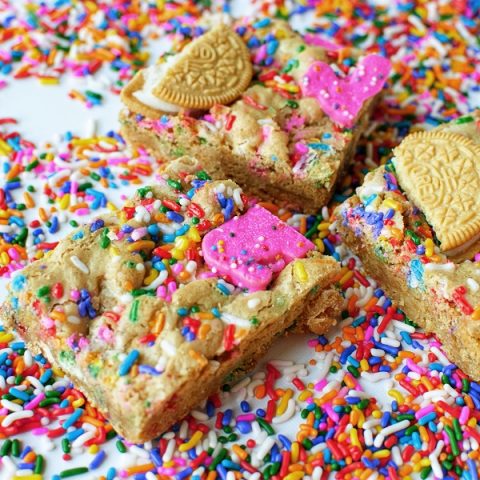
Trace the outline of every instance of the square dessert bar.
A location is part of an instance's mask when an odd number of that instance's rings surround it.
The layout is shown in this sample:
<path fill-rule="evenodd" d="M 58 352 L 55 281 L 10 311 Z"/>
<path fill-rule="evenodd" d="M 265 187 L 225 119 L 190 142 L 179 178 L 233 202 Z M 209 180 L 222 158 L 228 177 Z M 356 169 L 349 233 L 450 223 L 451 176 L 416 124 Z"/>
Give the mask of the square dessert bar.
<path fill-rule="evenodd" d="M 428 131 L 410 134 L 394 151 L 391 161 L 367 175 L 363 184 L 354 195 L 337 208 L 336 213 L 339 231 L 349 248 L 360 257 L 367 272 L 382 282 L 385 291 L 410 319 L 438 337 L 450 359 L 475 379 L 480 379 L 480 267 L 479 262 L 480 242 L 480 111 Z"/>
<path fill-rule="evenodd" d="M 233 181 L 211 181 L 195 160 L 183 158 L 169 164 L 156 186 L 138 188 L 137 195 L 116 213 L 97 218 L 61 241 L 52 252 L 15 275 L 9 286 L 9 297 L 0 311 L 7 326 L 16 328 L 34 353 L 42 352 L 53 365 L 62 369 L 95 406 L 109 419 L 117 432 L 132 442 L 145 442 L 160 434 L 219 388 L 229 375 L 250 368 L 279 334 L 299 324 L 308 326 L 321 334 L 334 324 L 342 298 L 331 284 L 338 271 L 337 262 L 314 251 L 314 245 L 294 229 L 260 206 L 251 204 Z"/>
<path fill-rule="evenodd" d="M 163 161 L 170 161 L 182 155 L 191 155 L 199 159 L 214 179 L 232 178 L 248 193 L 306 212 L 315 212 L 328 202 L 339 179 L 353 156 L 358 139 L 368 126 L 369 116 L 379 99 L 390 69 L 390 61 L 378 55 L 363 56 L 359 50 L 340 47 L 313 35 L 302 36 L 283 21 L 266 19 L 253 23 L 230 26 L 221 25 L 194 40 L 177 55 L 167 54 L 157 64 L 139 72 L 121 93 L 125 107 L 120 114 L 121 132 L 130 145 L 145 148 Z M 229 82 L 218 94 L 208 96 L 210 79 L 221 85 L 223 77 L 227 83 L 238 77 L 238 82 L 232 87 Z M 206 56 L 213 60 L 203 69 L 197 66 L 205 61 Z M 231 55 L 219 68 L 215 67 L 226 55 Z M 212 53 L 194 56 L 195 49 Z M 167 96 L 169 83 L 173 91 Z M 228 41 L 228 48 L 221 49 Z M 219 95 L 226 92 L 232 95 Z"/>

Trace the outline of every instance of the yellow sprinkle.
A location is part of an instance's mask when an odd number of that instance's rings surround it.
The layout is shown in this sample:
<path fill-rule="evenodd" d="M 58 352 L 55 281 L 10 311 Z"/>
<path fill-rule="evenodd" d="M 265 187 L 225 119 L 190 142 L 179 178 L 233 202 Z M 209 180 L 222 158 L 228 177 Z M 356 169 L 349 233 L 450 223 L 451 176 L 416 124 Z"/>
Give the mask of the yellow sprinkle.
<path fill-rule="evenodd" d="M 198 243 L 199 241 L 200 243 L 201 238 L 197 228 L 193 226 L 192 226 L 187 233 L 187 237 L 191 240 Z"/>
<path fill-rule="evenodd" d="M 375 410 L 372 412 L 372 416 L 377 419 L 382 417 L 383 414 L 382 413 L 380 410 Z"/>
<path fill-rule="evenodd" d="M 33 208 L 35 205 L 35 203 L 32 197 L 29 192 L 25 191 L 24 191 L 23 195 L 25 204 L 27 207 L 28 208 Z"/>
<path fill-rule="evenodd" d="M 344 275 L 343 275 L 339 282 L 340 285 L 342 285 L 344 284 L 353 277 L 353 272 L 354 271 L 350 270 Z"/>
<path fill-rule="evenodd" d="M 391 198 L 388 198 L 384 200 L 383 205 L 388 208 L 391 208 L 397 211 L 402 211 L 402 205 L 397 201 Z"/>
<path fill-rule="evenodd" d="M 302 469 L 302 471 L 293 472 L 284 477 L 284 480 L 298 480 L 302 479 L 305 475 L 305 473 Z"/>
<path fill-rule="evenodd" d="M 293 390 L 289 388 L 288 390 L 287 388 L 284 394 L 281 398 L 276 411 L 276 415 L 278 416 L 283 414 L 287 408 L 289 399 L 292 398 L 293 394 Z"/>
<path fill-rule="evenodd" d="M 0 343 L 6 343 L 10 342 L 14 338 L 13 334 L 9 333 L 5 333 L 7 334 L 2 334 L 0 337 Z"/>
<path fill-rule="evenodd" d="M 44 77 L 39 80 L 42 85 L 54 85 L 59 84 L 59 79 L 54 77 Z"/>
<path fill-rule="evenodd" d="M 368 371 L 370 367 L 367 360 L 366 359 L 362 359 L 360 362 L 360 367 L 362 371 Z"/>
<path fill-rule="evenodd" d="M 433 255 L 434 251 L 434 243 L 432 239 L 429 238 L 425 240 L 425 254 L 427 257 L 431 257 Z"/>
<path fill-rule="evenodd" d="M 70 194 L 66 194 L 62 196 L 59 202 L 59 208 L 62 210 L 67 210 L 70 205 Z"/>
<path fill-rule="evenodd" d="M 298 442 L 293 442 L 291 448 L 291 462 L 293 463 L 297 463 L 299 455 L 299 446 Z"/>
<path fill-rule="evenodd" d="M 133 251 L 142 250 L 150 250 L 154 248 L 155 246 L 155 242 L 148 240 L 139 240 L 137 241 L 127 245 L 126 249 L 131 252 Z"/>
<path fill-rule="evenodd" d="M 53 318 L 51 319 L 57 320 L 61 322 L 65 322 L 66 318 L 66 317 L 65 313 L 57 310 L 53 310 L 50 315 Z"/>
<path fill-rule="evenodd" d="M 247 452 L 238 445 L 236 444 L 235 444 L 231 446 L 233 451 L 240 459 L 244 460 L 247 458 L 248 454 Z"/>
<path fill-rule="evenodd" d="M 144 280 L 145 285 L 149 285 L 157 278 L 159 273 L 157 269 L 152 268 L 152 269 L 149 274 Z"/>
<path fill-rule="evenodd" d="M 373 453 L 373 458 L 381 459 L 382 458 L 386 458 L 390 456 L 390 451 L 386 449 L 384 449 Z"/>
<path fill-rule="evenodd" d="M 367 469 L 363 472 L 362 472 L 359 478 L 361 480 L 367 480 L 373 472 L 371 469 Z"/>
<path fill-rule="evenodd" d="M 297 280 L 303 283 L 307 282 L 308 280 L 308 275 L 302 262 L 297 260 L 294 264 L 293 268 L 294 272 L 294 275 Z"/>
<path fill-rule="evenodd" d="M 175 240 L 175 247 L 180 250 L 185 251 L 189 246 L 190 241 L 186 238 L 187 237 L 182 235 L 182 236 L 177 237 Z"/>
<path fill-rule="evenodd" d="M 350 431 L 350 438 L 351 444 L 360 448 L 361 448 L 361 444 L 360 444 L 358 436 L 358 432 L 356 428 L 352 428 Z"/>
<path fill-rule="evenodd" d="M 10 259 L 7 253 L 8 252 L 2 252 L 0 256 L 0 263 L 3 265 L 8 265 L 10 261 Z"/>
<path fill-rule="evenodd" d="M 117 211 L 118 209 L 113 203 L 109 202 L 107 202 L 107 208 L 111 211 Z"/>
<path fill-rule="evenodd" d="M 329 230 L 331 223 L 329 222 L 321 222 L 317 227 L 318 230 L 321 231 Z"/>
<path fill-rule="evenodd" d="M 197 430 L 192 436 L 189 441 L 179 446 L 179 451 L 184 452 L 189 450 L 194 447 L 199 443 L 203 436 L 203 432 L 199 430 Z"/>
<path fill-rule="evenodd" d="M 120 255 L 120 252 L 118 248 L 112 245 L 111 246 L 109 250 L 109 251 L 112 256 L 116 256 Z"/>
<path fill-rule="evenodd" d="M 320 253 L 324 253 L 325 249 L 325 247 L 323 241 L 320 239 L 316 239 L 314 242 L 317 248 Z"/>
<path fill-rule="evenodd" d="M 395 238 L 400 240 L 403 239 L 403 232 L 399 229 L 395 227 L 392 227 L 390 230 L 390 232 Z"/>
<path fill-rule="evenodd" d="M 85 399 L 81 398 L 79 398 L 72 402 L 72 406 L 76 408 L 78 408 L 84 405 L 85 401 Z"/>
<path fill-rule="evenodd" d="M 306 389 L 300 393 L 298 397 L 299 402 L 300 401 L 304 401 L 309 398 L 313 397 L 313 395 L 311 391 L 307 389 Z"/>
<path fill-rule="evenodd" d="M 30 475 L 14 476 L 13 475 L 12 480 L 42 480 L 42 478 L 43 478 L 41 474 L 32 474 Z"/>
<path fill-rule="evenodd" d="M 173 255 L 171 256 L 177 260 L 183 260 L 185 257 L 184 251 L 177 248 L 173 248 L 170 253 Z"/>
<path fill-rule="evenodd" d="M 94 454 L 98 453 L 99 449 L 99 446 L 96 444 L 92 444 L 88 449 L 88 453 L 93 454 Z"/>
<path fill-rule="evenodd" d="M 404 404 L 404 400 L 405 402 L 403 395 L 397 390 L 392 389 L 388 391 L 388 395 L 394 398 L 400 405 Z"/>

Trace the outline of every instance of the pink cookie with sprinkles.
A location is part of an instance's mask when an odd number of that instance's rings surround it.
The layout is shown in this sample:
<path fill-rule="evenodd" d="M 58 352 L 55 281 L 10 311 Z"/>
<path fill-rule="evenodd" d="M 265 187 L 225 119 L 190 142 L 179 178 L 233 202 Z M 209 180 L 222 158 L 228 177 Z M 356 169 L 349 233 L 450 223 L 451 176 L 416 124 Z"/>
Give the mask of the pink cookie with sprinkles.
<path fill-rule="evenodd" d="M 42 352 L 51 364 L 63 370 L 86 396 L 110 421 L 117 432 L 132 442 L 145 442 L 159 435 L 219 388 L 230 373 L 251 368 L 277 335 L 297 325 L 308 325 L 323 334 L 334 324 L 340 298 L 332 284 L 340 269 L 335 261 L 312 250 L 313 245 L 296 231 L 260 206 L 251 206 L 239 187 L 232 180 L 212 181 L 195 160 L 184 157 L 169 164 L 158 185 L 139 189 L 135 198 L 127 203 L 118 214 L 99 217 L 61 241 L 52 252 L 15 275 L 10 285 L 10 295 L 1 312 L 5 324 L 16 328 L 34 353 Z M 258 263 L 276 261 L 267 278 L 258 271 L 242 277 L 230 274 L 230 259 L 214 256 L 210 246 L 224 242 L 226 253 L 235 254 L 239 248 L 256 249 L 255 239 L 264 236 L 263 246 L 270 245 L 273 258 L 261 248 L 250 256 Z M 232 241 L 235 226 L 242 229 Z"/>
<path fill-rule="evenodd" d="M 271 281 L 274 274 L 283 270 L 285 266 L 296 258 L 302 258 L 310 251 L 315 249 L 315 245 L 261 206 L 255 206 L 240 217 L 235 217 L 206 235 L 202 245 L 205 262 L 215 271 L 230 278 L 237 286 L 253 291 L 264 290 Z"/>
<path fill-rule="evenodd" d="M 249 85 L 245 87 L 228 103 L 216 103 L 206 108 L 189 109 L 158 96 L 162 83 L 182 66 L 182 75 L 188 67 L 185 57 L 205 43 L 204 37 L 195 38 L 181 52 L 169 52 L 156 64 L 140 72 L 125 88 L 122 97 L 126 107 L 120 114 L 121 131 L 128 142 L 134 147 L 144 147 L 162 160 L 169 161 L 186 154 L 198 158 L 213 178 L 232 178 L 248 193 L 306 212 L 314 212 L 326 204 L 354 153 L 357 141 L 369 124 L 369 116 L 381 97 L 390 69 L 390 61 L 378 55 L 363 56 L 360 51 L 342 47 L 313 34 L 304 37 L 293 30 L 286 22 L 265 18 L 251 22 L 240 21 L 229 27 L 238 49 L 238 58 L 243 57 L 246 47 L 253 67 L 253 77 Z M 191 76 L 199 83 L 196 60 L 191 62 Z M 218 61 L 221 50 L 217 49 L 215 54 Z"/>

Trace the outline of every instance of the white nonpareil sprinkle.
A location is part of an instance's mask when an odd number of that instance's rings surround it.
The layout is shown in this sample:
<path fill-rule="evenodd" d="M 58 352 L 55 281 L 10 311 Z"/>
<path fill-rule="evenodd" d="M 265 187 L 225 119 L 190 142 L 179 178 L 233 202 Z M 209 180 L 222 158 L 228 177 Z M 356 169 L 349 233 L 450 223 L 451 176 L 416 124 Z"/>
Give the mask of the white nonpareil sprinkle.
<path fill-rule="evenodd" d="M 88 268 L 77 256 L 73 255 L 70 258 L 71 262 L 75 267 L 81 271 L 86 274 L 89 274 L 90 272 Z"/>

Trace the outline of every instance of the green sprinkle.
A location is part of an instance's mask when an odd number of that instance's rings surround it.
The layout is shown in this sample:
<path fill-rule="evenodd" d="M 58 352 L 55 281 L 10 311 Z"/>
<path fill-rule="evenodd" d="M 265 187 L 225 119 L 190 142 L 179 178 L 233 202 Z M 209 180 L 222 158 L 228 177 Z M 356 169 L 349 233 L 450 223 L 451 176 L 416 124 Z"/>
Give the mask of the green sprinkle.
<path fill-rule="evenodd" d="M 29 172 L 30 171 L 37 167 L 39 164 L 38 158 L 30 163 L 25 167 L 25 170 Z"/>
<path fill-rule="evenodd" d="M 129 315 L 129 320 L 132 322 L 137 322 L 138 318 L 138 314 L 139 302 L 138 300 L 135 300 L 132 304 Z"/>
<path fill-rule="evenodd" d="M 114 430 L 111 430 L 107 433 L 106 438 L 108 440 L 110 440 L 114 438 L 117 434 Z"/>
<path fill-rule="evenodd" d="M 121 440 L 117 440 L 116 445 L 117 450 L 121 453 L 125 453 L 127 452 L 127 448 L 126 447 Z"/>
<path fill-rule="evenodd" d="M 427 479 L 430 475 L 432 471 L 432 468 L 430 467 L 425 467 L 425 468 L 421 470 L 420 476 L 422 480 L 423 480 Z"/>
<path fill-rule="evenodd" d="M 464 116 L 466 117 L 461 117 L 454 121 L 455 124 L 460 124 L 469 123 L 474 121 L 474 118 L 471 116 Z"/>
<path fill-rule="evenodd" d="M 41 474 L 43 469 L 44 463 L 44 459 L 42 455 L 37 455 L 35 463 L 34 472 L 36 474 Z"/>
<path fill-rule="evenodd" d="M 39 404 L 40 407 L 46 407 L 59 403 L 60 400 L 57 398 L 49 398 L 42 400 Z"/>
<path fill-rule="evenodd" d="M 94 180 L 99 181 L 101 180 L 101 176 L 98 174 L 94 172 L 91 172 L 89 176 Z"/>
<path fill-rule="evenodd" d="M 69 224 L 73 227 L 75 228 L 78 227 L 78 222 L 77 222 L 74 220 L 70 220 Z"/>
<path fill-rule="evenodd" d="M 36 190 L 34 186 L 32 185 L 31 185 L 27 186 L 27 188 L 28 192 L 32 193 L 36 192 Z"/>
<path fill-rule="evenodd" d="M 274 429 L 272 427 L 268 422 L 263 419 L 259 417 L 256 418 L 258 419 L 256 419 L 260 427 L 267 432 L 268 435 L 274 435 L 275 433 Z"/>
<path fill-rule="evenodd" d="M 250 323 L 254 326 L 257 326 L 259 323 L 259 321 L 257 317 L 253 317 L 250 319 Z"/>
<path fill-rule="evenodd" d="M 50 286 L 41 286 L 37 291 L 37 297 L 42 297 L 48 295 L 50 292 Z"/>
<path fill-rule="evenodd" d="M 360 373 L 358 369 L 355 367 L 351 365 L 347 367 L 347 369 L 355 378 L 359 378 L 360 377 Z"/>
<path fill-rule="evenodd" d="M 91 182 L 87 182 L 80 185 L 79 184 L 78 191 L 82 192 L 88 189 L 93 187 L 93 184 Z"/>
<path fill-rule="evenodd" d="M 168 179 L 167 181 L 168 185 L 176 190 L 182 190 L 182 186 L 180 182 L 172 179 Z"/>
<path fill-rule="evenodd" d="M 203 170 L 202 170 L 197 173 L 197 178 L 201 180 L 205 180 L 206 181 L 211 179 L 211 177 Z"/>
<path fill-rule="evenodd" d="M 312 448 L 313 444 L 311 440 L 307 438 L 305 438 L 302 442 L 303 447 L 308 450 L 310 450 Z"/>
<path fill-rule="evenodd" d="M 111 242 L 109 237 L 108 236 L 109 230 L 108 228 L 104 228 L 100 236 L 100 247 L 103 249 L 107 249 Z"/>
<path fill-rule="evenodd" d="M 2 457 L 8 455 L 9 455 L 11 448 L 12 442 L 10 439 L 6 439 L 8 440 L 5 440 L 0 449 L 0 456 Z"/>
<path fill-rule="evenodd" d="M 458 419 L 457 418 L 453 418 L 453 428 L 456 440 L 459 441 L 460 441 L 463 439 L 463 435 L 461 427 Z"/>
<path fill-rule="evenodd" d="M 69 470 L 64 470 L 59 474 L 60 478 L 67 478 L 86 473 L 89 471 L 88 467 L 76 467 L 78 468 L 67 469 Z"/>
<path fill-rule="evenodd" d="M 63 438 L 61 442 L 61 444 L 63 452 L 67 454 L 70 453 L 71 449 L 71 446 L 69 441 L 67 438 Z"/>
<path fill-rule="evenodd" d="M 223 447 L 217 455 L 213 460 L 209 467 L 209 471 L 214 471 L 219 464 L 224 460 L 228 453 L 228 451 L 224 448 Z"/>
<path fill-rule="evenodd" d="M 446 425 L 445 425 L 444 429 L 446 432 L 449 438 L 453 455 L 456 456 L 460 455 L 460 451 L 458 447 L 457 440 L 455 436 L 454 432 L 450 426 Z"/>

